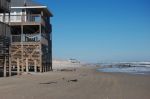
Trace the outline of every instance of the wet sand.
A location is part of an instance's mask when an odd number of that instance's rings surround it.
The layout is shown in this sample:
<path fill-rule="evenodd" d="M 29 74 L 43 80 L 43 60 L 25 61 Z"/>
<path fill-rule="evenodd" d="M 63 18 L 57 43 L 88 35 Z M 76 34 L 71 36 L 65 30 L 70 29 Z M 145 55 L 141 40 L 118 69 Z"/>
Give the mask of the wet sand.
<path fill-rule="evenodd" d="M 0 78 L 0 99 L 150 99 L 150 76 L 148 75 L 137 75 L 118 73 L 101 73 L 92 68 L 85 68 L 81 67 L 83 68 L 77 68 L 76 71 L 56 71 L 45 73 L 23 75 L 4 78 Z"/>

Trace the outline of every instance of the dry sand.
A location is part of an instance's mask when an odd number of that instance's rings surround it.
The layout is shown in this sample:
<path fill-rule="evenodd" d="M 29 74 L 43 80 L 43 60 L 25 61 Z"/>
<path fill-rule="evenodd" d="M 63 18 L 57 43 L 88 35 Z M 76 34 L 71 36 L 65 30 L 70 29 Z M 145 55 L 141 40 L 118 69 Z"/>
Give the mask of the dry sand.
<path fill-rule="evenodd" d="M 32 74 L 17 76 L 5 78 L 0 78 L 0 99 L 150 99 L 150 76 L 146 75 L 135 75 L 119 73 L 101 73 L 97 72 L 93 69 L 89 68 L 79 68 L 75 71 L 57 71 L 39 74 Z M 72 81 L 69 80 L 74 80 Z"/>

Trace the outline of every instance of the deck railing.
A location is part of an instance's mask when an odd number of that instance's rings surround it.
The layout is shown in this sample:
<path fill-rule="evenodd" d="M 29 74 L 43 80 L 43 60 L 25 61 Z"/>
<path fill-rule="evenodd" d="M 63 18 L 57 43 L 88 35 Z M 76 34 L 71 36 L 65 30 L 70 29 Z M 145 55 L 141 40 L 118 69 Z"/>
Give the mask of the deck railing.
<path fill-rule="evenodd" d="M 9 23 L 7 22 L 14 23 L 31 23 L 29 22 L 34 23 L 39 23 L 45 26 L 50 29 L 51 27 L 50 22 L 49 24 L 49 20 L 46 19 L 48 18 L 46 18 L 40 14 L 36 14 L 24 15 L 20 14 L 16 15 L 10 14 L 10 17 L 7 13 L 5 16 L 5 20 L 2 13 L 1 15 L 0 13 L 0 21 L 2 22 Z"/>
<path fill-rule="evenodd" d="M 12 35 L 11 37 L 11 41 L 14 42 L 39 42 L 41 38 L 40 34 L 34 34 L 36 35 L 32 34 L 34 35 L 27 34 L 23 34 L 21 35 Z"/>
<path fill-rule="evenodd" d="M 0 0 L 0 8 L 1 8 L 6 12 L 10 11 L 10 0 Z"/>
<path fill-rule="evenodd" d="M 27 42 L 41 42 L 43 44 L 48 44 L 48 41 L 46 37 L 45 37 L 40 34 L 22 34 L 20 35 L 13 35 L 12 34 L 11 39 L 12 44 L 13 42 L 15 43 L 18 42 L 16 43 Z"/>
<path fill-rule="evenodd" d="M 11 42 L 21 42 L 21 35 L 14 35 L 12 36 L 11 37 Z"/>
<path fill-rule="evenodd" d="M 7 13 L 5 16 L 5 20 L 2 13 L 1 15 L 0 13 L 0 21 L 5 22 L 9 22 L 9 16 L 10 18 L 10 22 L 43 22 L 44 21 L 41 16 L 40 14 L 35 14 L 27 15 L 23 15 L 17 14 L 19 15 L 12 15 L 11 13 L 10 17 Z"/>
<path fill-rule="evenodd" d="M 42 22 L 42 19 L 40 14 L 34 14 L 30 15 L 10 15 L 10 22 Z"/>

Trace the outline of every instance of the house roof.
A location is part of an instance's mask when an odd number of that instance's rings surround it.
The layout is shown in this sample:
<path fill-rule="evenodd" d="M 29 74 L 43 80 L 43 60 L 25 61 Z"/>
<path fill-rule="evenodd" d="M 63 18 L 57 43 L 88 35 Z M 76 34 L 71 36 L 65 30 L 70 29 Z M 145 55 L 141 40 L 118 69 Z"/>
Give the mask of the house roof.
<path fill-rule="evenodd" d="M 45 6 L 36 2 L 32 0 L 11 0 L 11 8 L 20 8 L 33 9 L 31 8 L 35 9 L 39 9 L 45 11 L 49 16 L 53 16 L 51 12 L 48 10 L 47 6 Z"/>
<path fill-rule="evenodd" d="M 28 6 L 44 6 L 32 0 L 11 0 L 11 7 L 15 7 Z"/>

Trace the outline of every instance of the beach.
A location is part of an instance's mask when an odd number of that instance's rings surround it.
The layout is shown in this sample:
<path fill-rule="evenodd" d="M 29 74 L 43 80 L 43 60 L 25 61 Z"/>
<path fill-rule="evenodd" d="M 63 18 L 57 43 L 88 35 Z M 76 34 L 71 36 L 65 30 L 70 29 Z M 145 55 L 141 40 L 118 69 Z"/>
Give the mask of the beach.
<path fill-rule="evenodd" d="M 29 74 L 25 74 L 11 77 L 4 78 L 0 78 L 0 99 L 150 99 L 150 75 L 137 75 L 122 73 L 104 73 L 96 71 L 96 68 L 84 67 L 79 67 L 77 68 L 72 68 L 61 70 L 55 70 L 50 72 L 44 73 L 39 73 L 35 74 L 33 73 Z"/>

